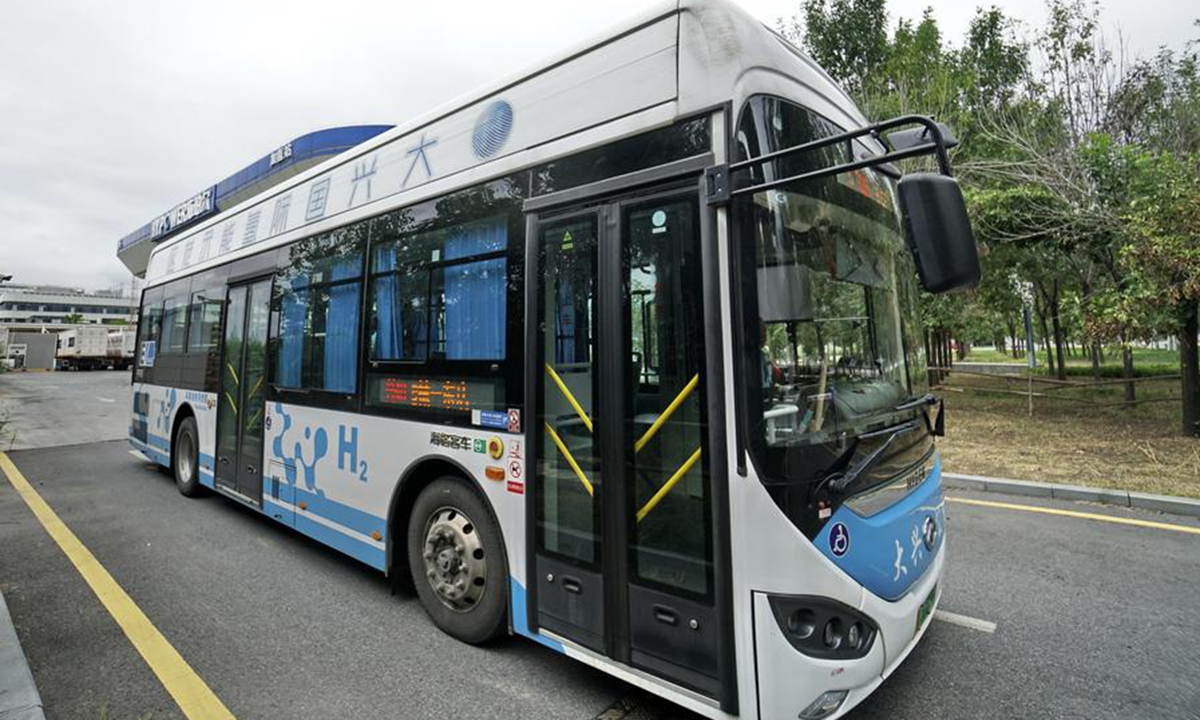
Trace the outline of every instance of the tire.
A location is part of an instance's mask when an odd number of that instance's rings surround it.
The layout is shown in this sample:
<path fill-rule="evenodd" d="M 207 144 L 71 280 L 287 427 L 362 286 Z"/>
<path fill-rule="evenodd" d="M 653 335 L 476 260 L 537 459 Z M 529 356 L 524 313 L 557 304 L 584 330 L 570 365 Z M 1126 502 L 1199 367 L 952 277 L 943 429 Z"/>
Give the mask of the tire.
<path fill-rule="evenodd" d="M 172 456 L 172 468 L 175 481 L 180 493 L 187 497 L 197 497 L 201 495 L 204 488 L 200 485 L 198 475 L 199 470 L 198 451 L 199 446 L 197 425 L 194 417 L 187 417 L 182 422 L 174 438 L 171 446 Z"/>
<path fill-rule="evenodd" d="M 484 501 L 465 481 L 455 477 L 443 477 L 434 481 L 420 493 L 412 509 L 408 531 L 407 548 L 410 571 L 422 604 L 434 623 L 446 633 L 469 644 L 482 644 L 507 631 L 508 572 L 505 552 L 498 525 Z"/>

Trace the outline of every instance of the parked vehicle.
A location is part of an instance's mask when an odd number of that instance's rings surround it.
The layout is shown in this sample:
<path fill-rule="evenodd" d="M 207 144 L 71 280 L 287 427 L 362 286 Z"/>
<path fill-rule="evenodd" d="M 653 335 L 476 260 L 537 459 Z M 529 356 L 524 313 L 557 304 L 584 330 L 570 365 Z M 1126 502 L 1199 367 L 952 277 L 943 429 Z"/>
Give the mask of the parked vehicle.
<path fill-rule="evenodd" d="M 135 329 L 115 329 L 105 326 L 81 327 L 59 333 L 56 357 L 56 370 L 94 370 L 129 369 L 132 365 L 136 333 Z"/>

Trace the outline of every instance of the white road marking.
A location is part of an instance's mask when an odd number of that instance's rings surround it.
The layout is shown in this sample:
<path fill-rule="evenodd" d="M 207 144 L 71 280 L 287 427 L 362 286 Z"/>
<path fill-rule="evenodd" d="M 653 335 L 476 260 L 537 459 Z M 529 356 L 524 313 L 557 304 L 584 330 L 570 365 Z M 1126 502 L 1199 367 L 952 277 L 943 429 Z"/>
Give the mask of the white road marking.
<path fill-rule="evenodd" d="M 117 402 L 115 400 L 115 399 L 97 396 L 96 395 L 96 399 L 102 402 L 111 403 Z"/>
<path fill-rule="evenodd" d="M 939 609 L 934 614 L 934 619 L 967 628 L 990 634 L 994 633 L 997 627 L 996 623 Z"/>

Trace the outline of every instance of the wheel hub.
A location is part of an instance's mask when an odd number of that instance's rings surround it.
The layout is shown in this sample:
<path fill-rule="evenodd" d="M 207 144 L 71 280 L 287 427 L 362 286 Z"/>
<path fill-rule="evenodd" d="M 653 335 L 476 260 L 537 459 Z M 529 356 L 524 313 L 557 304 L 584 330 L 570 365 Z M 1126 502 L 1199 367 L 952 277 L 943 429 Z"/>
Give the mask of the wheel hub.
<path fill-rule="evenodd" d="M 466 612 L 478 604 L 486 588 L 486 558 L 479 535 L 470 519 L 458 509 L 446 506 L 433 513 L 427 524 L 423 556 L 427 581 L 437 597 L 444 605 L 457 612 Z"/>
<path fill-rule="evenodd" d="M 185 481 L 190 481 L 192 477 L 192 459 L 193 449 L 191 436 L 186 433 L 182 433 L 179 438 L 176 462 L 181 478 Z"/>

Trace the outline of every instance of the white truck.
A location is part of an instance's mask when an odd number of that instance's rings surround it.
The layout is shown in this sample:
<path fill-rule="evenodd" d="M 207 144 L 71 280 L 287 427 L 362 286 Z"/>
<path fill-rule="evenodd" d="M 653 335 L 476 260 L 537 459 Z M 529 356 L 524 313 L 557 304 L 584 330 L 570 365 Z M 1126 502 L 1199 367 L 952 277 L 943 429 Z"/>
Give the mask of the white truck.
<path fill-rule="evenodd" d="M 136 328 L 131 327 L 114 330 L 110 330 L 108 334 L 107 355 L 111 369 L 127 370 L 132 368 L 136 352 Z"/>
<path fill-rule="evenodd" d="M 114 329 L 104 326 L 81 327 L 59 333 L 56 360 L 56 369 L 63 370 L 127 369 L 132 365 L 136 331 L 132 329 Z"/>

